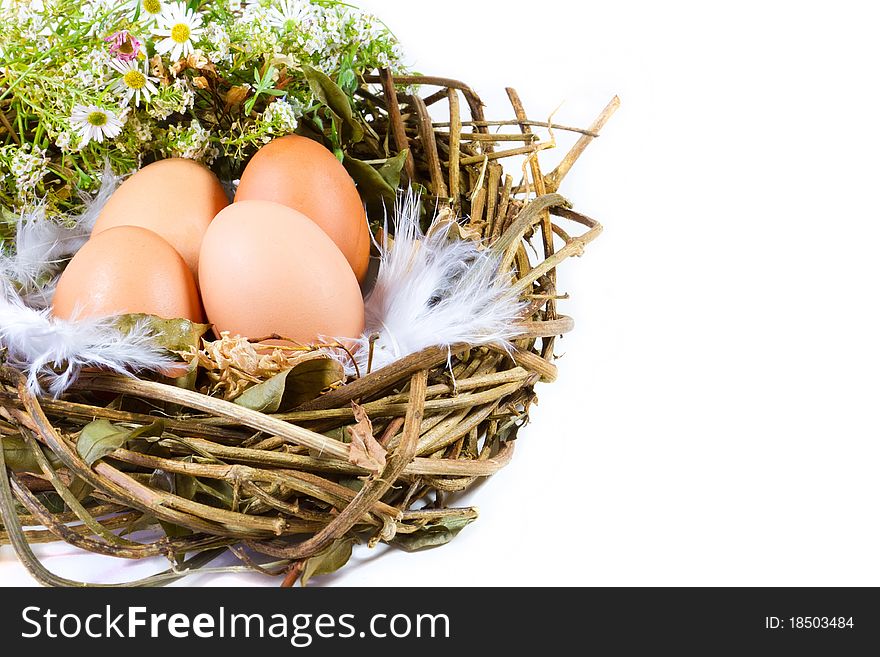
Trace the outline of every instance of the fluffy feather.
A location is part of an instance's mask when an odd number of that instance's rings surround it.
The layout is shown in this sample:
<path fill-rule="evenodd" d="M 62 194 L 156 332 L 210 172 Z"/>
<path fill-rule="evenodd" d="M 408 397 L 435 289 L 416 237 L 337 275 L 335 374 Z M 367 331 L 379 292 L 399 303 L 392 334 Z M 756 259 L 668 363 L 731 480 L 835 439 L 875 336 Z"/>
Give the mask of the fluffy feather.
<path fill-rule="evenodd" d="M 0 345 L 5 351 L 5 359 L 8 364 L 26 373 L 31 390 L 38 394 L 43 392 L 41 378 L 47 382 L 49 392 L 57 397 L 71 385 L 84 367 L 95 367 L 129 375 L 142 370 L 158 371 L 173 366 L 176 362 L 154 343 L 153 336 L 146 325 L 136 326 L 130 333 L 122 333 L 113 324 L 113 319 L 86 319 L 70 322 L 51 317 L 48 311 L 29 308 L 6 281 L 0 281 Z"/>
<path fill-rule="evenodd" d="M 0 275 L 16 284 L 29 306 L 43 308 L 49 306 L 54 291 L 57 269 L 62 262 L 74 255 L 87 241 L 93 229 L 98 216 L 112 193 L 117 189 L 120 179 L 108 166 L 105 170 L 100 189 L 94 197 L 83 197 L 85 207 L 82 213 L 69 217 L 65 223 L 46 216 L 45 204 L 39 204 L 28 210 L 22 211 L 17 221 L 14 253 L 10 255 L 0 254 Z"/>
<path fill-rule="evenodd" d="M 449 347 L 462 343 L 478 346 L 494 343 L 506 344 L 518 334 L 517 325 L 525 306 L 512 289 L 509 277 L 499 272 L 499 260 L 476 242 L 455 237 L 450 234 L 454 222 L 437 220 L 425 236 L 418 225 L 421 212 L 419 197 L 411 192 L 399 197 L 395 220 L 396 228 L 393 243 L 387 237 L 378 245 L 381 256 L 378 281 L 366 300 L 366 331 L 360 340 L 356 356 L 361 373 L 366 372 L 370 354 L 369 344 L 372 336 L 378 336 L 373 345 L 372 370 L 377 370 L 411 354 L 433 346 Z"/>

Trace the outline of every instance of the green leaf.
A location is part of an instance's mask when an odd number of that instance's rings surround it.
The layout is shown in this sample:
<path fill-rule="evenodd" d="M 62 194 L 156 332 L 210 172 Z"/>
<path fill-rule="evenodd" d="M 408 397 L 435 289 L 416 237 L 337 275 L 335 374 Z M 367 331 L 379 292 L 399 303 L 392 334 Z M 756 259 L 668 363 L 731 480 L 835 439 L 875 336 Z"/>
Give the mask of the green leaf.
<path fill-rule="evenodd" d="M 178 525 L 175 525 L 166 521 L 160 520 L 158 522 L 167 537 L 172 539 L 177 538 L 184 538 L 193 534 L 192 530 Z M 175 560 L 179 562 L 181 555 L 174 554 Z"/>
<path fill-rule="evenodd" d="M 85 426 L 77 442 L 77 452 L 89 466 L 123 445 L 127 439 L 128 431 L 121 430 L 105 419 L 100 419 Z"/>
<path fill-rule="evenodd" d="M 234 401 L 238 405 L 264 413 L 275 413 L 295 407 L 317 398 L 323 390 L 344 381 L 344 369 L 339 362 L 322 356 L 304 362 L 289 370 L 282 372 L 265 382 L 248 389 Z"/>
<path fill-rule="evenodd" d="M 398 188 L 400 187 L 402 172 L 409 154 L 409 150 L 404 150 L 394 157 L 389 159 L 377 170 L 374 166 L 347 156 L 343 163 L 349 174 L 355 181 L 362 199 L 367 204 L 371 214 L 381 214 L 384 208 L 392 208 L 396 202 Z"/>
<path fill-rule="evenodd" d="M 352 548 L 357 539 L 345 538 L 336 541 L 325 550 L 308 559 L 305 564 L 300 579 L 301 586 L 306 587 L 310 579 L 317 576 L 333 573 L 345 566 L 350 559 L 352 552 Z"/>
<path fill-rule="evenodd" d="M 390 209 L 396 201 L 396 187 L 392 187 L 386 179 L 372 166 L 366 163 L 348 156 L 343 163 L 350 176 L 354 179 L 359 193 L 363 201 L 376 210 L 381 210 L 383 204 Z"/>
<path fill-rule="evenodd" d="M 47 510 L 53 513 L 58 514 L 66 512 L 68 510 L 66 504 L 58 493 L 54 491 L 45 491 L 35 495 Z"/>
<path fill-rule="evenodd" d="M 323 432 L 323 435 L 331 439 L 342 443 L 346 443 L 348 439 L 347 431 L 345 426 L 341 426 L 331 430 Z"/>
<path fill-rule="evenodd" d="M 360 492 L 365 484 L 365 480 L 358 478 L 344 478 L 339 480 L 339 484 L 356 492 Z"/>
<path fill-rule="evenodd" d="M 0 205 L 0 222 L 12 224 L 16 223 L 18 219 L 17 215 L 4 205 Z"/>
<path fill-rule="evenodd" d="M 20 436 L 2 436 L 2 442 L 3 454 L 5 459 L 6 465 L 14 472 L 18 473 L 22 472 L 39 473 L 43 473 L 31 449 Z"/>
<path fill-rule="evenodd" d="M 352 95 L 357 89 L 358 83 L 356 73 L 350 68 L 347 67 L 340 70 L 338 77 L 338 84 L 343 91 L 349 95 Z"/>
<path fill-rule="evenodd" d="M 81 502 L 90 496 L 94 489 L 94 488 L 82 479 L 74 476 L 68 487 L 71 493 L 77 500 Z"/>
<path fill-rule="evenodd" d="M 192 500 L 194 496 L 195 486 L 194 487 L 195 478 L 191 476 L 169 473 L 159 469 L 150 474 L 149 483 L 151 487 Z M 191 535 L 192 531 L 187 528 L 159 519 L 158 523 L 168 538 L 178 538 Z M 174 555 L 175 559 L 179 561 L 179 555 Z"/>
<path fill-rule="evenodd" d="M 194 497 L 197 495 L 202 495 L 219 502 L 221 507 L 230 510 L 232 509 L 234 493 L 233 488 L 230 484 L 224 481 L 203 481 L 194 477 Z"/>
<path fill-rule="evenodd" d="M 189 352 L 200 347 L 201 338 L 211 329 L 210 325 L 198 324 L 186 319 L 164 319 L 153 315 L 137 314 L 121 315 L 116 321 L 116 326 L 124 333 L 130 332 L 136 326 L 146 325 L 155 337 L 155 342 L 161 347 L 175 354 L 179 352 Z M 175 386 L 188 390 L 194 390 L 198 371 L 195 366 L 191 366 L 188 372 L 175 379 Z M 169 412 L 175 412 L 175 407 L 168 407 Z"/>
<path fill-rule="evenodd" d="M 191 347 L 199 348 L 201 338 L 209 331 L 211 325 L 198 324 L 186 319 L 165 319 L 151 315 L 139 314 L 121 315 L 115 322 L 118 329 L 124 333 L 130 332 L 137 326 L 146 325 L 152 332 L 158 345 L 172 352 L 184 352 L 189 351 Z"/>
<path fill-rule="evenodd" d="M 364 129 L 354 115 L 349 97 L 335 82 L 322 72 L 310 66 L 304 66 L 303 72 L 314 95 L 335 114 L 342 120 L 349 132 L 349 138 L 352 143 L 359 143 L 364 138 Z"/>
<path fill-rule="evenodd" d="M 174 379 L 174 386 L 184 390 L 195 391 L 198 378 L 199 370 L 194 362 L 188 369 L 185 375 L 183 375 Z M 179 405 L 171 405 L 168 411 L 179 408 Z"/>
<path fill-rule="evenodd" d="M 287 370 L 266 381 L 247 390 L 235 400 L 235 404 L 260 412 L 269 413 L 276 413 L 281 406 L 287 383 L 288 376 L 293 370 Z"/>
<path fill-rule="evenodd" d="M 388 184 L 391 188 L 395 190 L 399 189 L 401 181 L 401 175 L 409 155 L 409 150 L 405 149 L 396 156 L 388 160 L 379 170 L 379 174 Z"/>
<path fill-rule="evenodd" d="M 140 437 L 154 437 L 161 436 L 166 426 L 162 420 L 157 420 L 150 425 L 142 426 L 136 429 L 128 429 L 114 425 L 105 419 L 101 419 L 93 422 L 84 427 L 77 441 L 77 452 L 84 461 L 90 466 L 122 446 L 130 440 Z"/>
<path fill-rule="evenodd" d="M 421 529 L 411 534 L 397 534 L 391 543 L 408 552 L 413 552 L 438 547 L 446 544 L 453 540 L 462 530 L 476 519 L 475 517 L 456 517 L 444 519 L 432 524 L 427 525 Z"/>
<path fill-rule="evenodd" d="M 6 464 L 14 472 L 26 472 L 38 474 L 43 474 L 41 469 L 32 450 L 21 436 L 11 435 L 0 438 Z M 53 452 L 41 448 L 48 461 L 53 468 L 57 468 L 61 465 L 61 461 Z"/>
<path fill-rule="evenodd" d="M 120 533 L 120 536 L 129 536 L 136 532 L 145 530 L 155 525 L 159 522 L 156 518 L 147 514 L 144 514 L 127 523 Z"/>

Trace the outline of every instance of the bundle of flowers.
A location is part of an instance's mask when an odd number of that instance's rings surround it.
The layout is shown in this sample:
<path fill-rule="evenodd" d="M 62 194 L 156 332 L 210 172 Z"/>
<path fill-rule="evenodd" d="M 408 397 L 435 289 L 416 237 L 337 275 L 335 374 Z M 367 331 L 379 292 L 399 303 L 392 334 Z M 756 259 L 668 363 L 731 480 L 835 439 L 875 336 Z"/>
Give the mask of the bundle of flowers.
<path fill-rule="evenodd" d="M 166 556 L 172 568 L 137 584 L 161 584 L 194 572 L 252 570 L 301 582 L 343 566 L 358 542 L 414 550 L 444 545 L 478 516 L 474 508 L 450 508 L 447 499 L 507 465 L 535 398 L 534 385 L 555 380 L 554 344 L 573 324 L 558 311 L 557 265 L 582 251 L 602 231 L 598 223 L 573 209 L 557 191 L 565 177 L 617 108 L 614 98 L 588 130 L 530 120 L 515 90 L 509 89 L 513 118 L 487 121 L 480 97 L 464 83 L 407 72 L 396 39 L 377 18 L 332 0 L 262 0 L 255 2 L 94 2 L 4 0 L 0 8 L 0 451 L 1 534 L 39 581 L 53 585 L 80 585 L 46 571 L 29 545 L 61 540 L 92 552 L 127 559 Z M 543 173 L 539 157 L 563 130 L 577 134 L 578 141 L 553 172 Z M 573 237 L 563 221 L 585 229 Z M 504 161 L 526 162 L 505 171 Z"/>

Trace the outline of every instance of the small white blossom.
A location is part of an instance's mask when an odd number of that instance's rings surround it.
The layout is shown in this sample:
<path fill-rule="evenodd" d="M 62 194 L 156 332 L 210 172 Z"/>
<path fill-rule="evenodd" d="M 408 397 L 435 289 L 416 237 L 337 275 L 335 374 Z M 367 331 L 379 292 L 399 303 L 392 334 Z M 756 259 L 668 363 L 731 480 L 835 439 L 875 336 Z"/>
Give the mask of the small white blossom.
<path fill-rule="evenodd" d="M 195 102 L 195 94 L 191 86 L 187 80 L 179 77 L 172 85 L 172 87 L 180 92 L 180 104 L 177 110 L 178 112 L 183 113 L 192 108 Z"/>
<path fill-rule="evenodd" d="M 205 54 L 211 62 L 216 64 L 221 63 L 231 63 L 233 58 L 230 51 L 231 43 L 231 39 L 223 24 L 215 23 L 208 26 L 204 34 L 205 41 L 209 44 L 209 48 Z"/>
<path fill-rule="evenodd" d="M 59 133 L 55 139 L 55 144 L 62 152 L 67 153 L 71 152 L 70 142 L 71 142 L 71 133 L 65 130 Z"/>
<path fill-rule="evenodd" d="M 178 125 L 169 127 L 166 133 L 167 147 L 164 154 L 168 157 L 176 157 L 200 161 L 210 165 L 219 154 L 219 150 L 211 143 L 211 133 L 207 130 L 196 120 L 188 125 Z"/>
<path fill-rule="evenodd" d="M 278 33 L 273 28 L 270 22 L 270 9 L 257 2 L 248 4 L 245 8 L 240 25 L 247 28 L 243 41 L 241 45 L 247 53 L 258 53 L 263 54 L 275 51 L 278 43 Z"/>
<path fill-rule="evenodd" d="M 15 187 L 26 196 L 32 195 L 33 189 L 36 185 L 48 172 L 49 160 L 44 149 L 29 144 L 25 144 L 21 147 L 13 150 L 10 160 L 10 170 L 15 180 Z"/>
<path fill-rule="evenodd" d="M 129 127 L 133 132 L 138 141 L 145 144 L 151 141 L 153 136 L 150 122 L 142 120 L 137 113 L 131 117 L 127 123 Z"/>
<path fill-rule="evenodd" d="M 285 99 L 279 99 L 270 104 L 264 112 L 261 119 L 267 126 L 269 132 L 274 135 L 284 135 L 291 134 L 296 130 L 298 123 L 298 119 L 303 115 L 303 108 L 299 104 L 295 104 Z"/>
<path fill-rule="evenodd" d="M 114 59 L 106 49 L 102 48 L 100 49 L 92 50 L 89 54 L 79 61 L 79 69 L 73 78 L 86 88 L 102 87 L 109 83 L 113 71 L 110 67 L 111 61 Z"/>
<path fill-rule="evenodd" d="M 150 105 L 147 110 L 150 116 L 161 121 L 176 113 L 183 114 L 193 107 L 195 100 L 195 94 L 186 78 L 176 78 L 171 86 L 162 88 L 158 94 L 152 97 Z"/>

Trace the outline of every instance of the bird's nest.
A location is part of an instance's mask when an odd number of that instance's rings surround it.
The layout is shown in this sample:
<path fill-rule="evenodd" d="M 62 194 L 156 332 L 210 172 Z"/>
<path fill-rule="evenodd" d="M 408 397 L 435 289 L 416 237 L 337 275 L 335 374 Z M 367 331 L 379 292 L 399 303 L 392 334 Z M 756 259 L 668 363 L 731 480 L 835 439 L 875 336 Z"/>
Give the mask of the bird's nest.
<path fill-rule="evenodd" d="M 162 380 L 132 379 L 98 372 L 86 373 L 60 400 L 34 396 L 20 373 L 6 366 L 0 372 L 0 430 L 6 467 L 0 468 L 0 496 L 3 524 L 0 541 L 12 543 L 24 564 L 45 585 L 78 585 L 48 572 L 33 555 L 30 544 L 60 541 L 109 557 L 136 559 L 164 555 L 172 561 L 171 569 L 135 584 L 160 584 L 193 572 L 217 571 L 214 559 L 228 550 L 241 562 L 234 567 L 283 577 L 286 585 L 337 569 L 346 563 L 354 543 L 388 543 L 410 551 L 444 544 L 478 516 L 476 509 L 449 507 L 448 498 L 502 469 L 512 459 L 517 433 L 527 420 L 536 384 L 555 381 L 554 346 L 558 337 L 572 330 L 571 320 L 557 313 L 557 266 L 577 255 L 602 231 L 598 223 L 574 210 L 557 191 L 564 177 L 617 108 L 616 98 L 587 130 L 529 120 L 515 91 L 507 90 L 514 110 L 510 121 L 486 121 L 480 98 L 468 86 L 452 80 L 427 77 L 394 78 L 387 72 L 365 79 L 358 93 L 375 136 L 356 145 L 359 162 L 386 161 L 388 152 L 403 153 L 401 183 L 421 189 L 428 210 L 460 216 L 460 231 L 497 252 L 528 306 L 521 337 L 509 346 L 431 348 L 373 372 L 363 372 L 284 413 L 262 412 Z M 538 154 L 553 145 L 553 132 L 577 132 L 579 140 L 554 171 L 543 173 Z M 368 205 L 388 194 L 377 164 L 371 171 L 353 172 Z M 449 119 L 437 122 L 442 102 L 449 105 Z M 518 164 L 506 173 L 503 164 L 510 157 Z"/>

